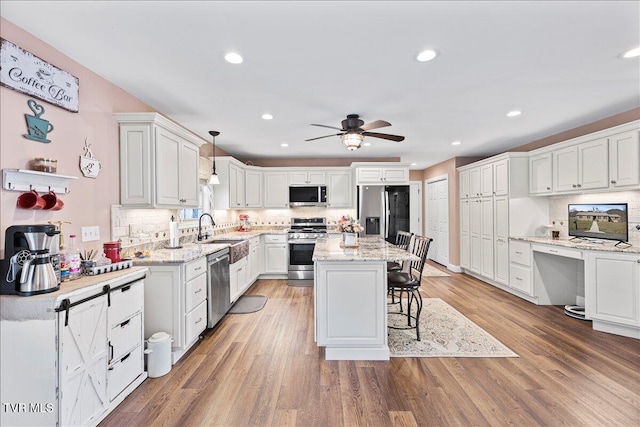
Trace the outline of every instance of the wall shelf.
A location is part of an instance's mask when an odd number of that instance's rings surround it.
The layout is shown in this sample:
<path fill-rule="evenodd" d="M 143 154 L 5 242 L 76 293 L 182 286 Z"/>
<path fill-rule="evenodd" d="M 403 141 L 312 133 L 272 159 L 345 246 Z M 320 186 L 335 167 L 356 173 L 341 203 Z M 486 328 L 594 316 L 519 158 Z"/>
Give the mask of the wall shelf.
<path fill-rule="evenodd" d="M 29 191 L 33 189 L 40 193 L 47 193 L 52 190 L 57 194 L 67 194 L 70 192 L 69 181 L 78 179 L 78 177 L 68 176 L 31 170 L 19 169 L 3 169 L 3 189 L 11 191 L 18 191 L 22 192 Z"/>

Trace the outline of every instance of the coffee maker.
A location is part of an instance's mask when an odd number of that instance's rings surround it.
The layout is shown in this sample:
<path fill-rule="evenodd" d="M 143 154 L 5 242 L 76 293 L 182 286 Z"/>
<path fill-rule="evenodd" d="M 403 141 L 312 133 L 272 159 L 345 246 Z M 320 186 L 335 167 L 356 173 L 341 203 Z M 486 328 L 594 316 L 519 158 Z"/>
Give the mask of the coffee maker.
<path fill-rule="evenodd" d="M 57 291 L 60 286 L 60 278 L 56 274 L 52 260 L 51 250 L 55 253 L 54 260 L 58 252 L 59 232 L 54 225 L 22 225 L 8 227 L 5 234 L 5 258 L 0 261 L 0 294 L 10 294 L 27 296 Z"/>

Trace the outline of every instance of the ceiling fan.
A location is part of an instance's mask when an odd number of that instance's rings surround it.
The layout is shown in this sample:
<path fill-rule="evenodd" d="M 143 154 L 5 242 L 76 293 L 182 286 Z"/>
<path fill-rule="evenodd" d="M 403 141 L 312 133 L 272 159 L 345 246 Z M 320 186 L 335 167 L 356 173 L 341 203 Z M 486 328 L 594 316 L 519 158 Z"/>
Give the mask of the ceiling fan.
<path fill-rule="evenodd" d="M 357 114 L 349 114 L 346 119 L 341 122 L 342 128 L 319 124 L 313 124 L 311 125 L 333 129 L 340 131 L 339 133 L 322 136 L 305 140 L 312 141 L 328 137 L 336 136 L 340 136 L 345 147 L 349 150 L 353 151 L 359 149 L 365 136 L 367 136 L 384 139 L 396 142 L 400 142 L 404 140 L 404 136 L 393 135 L 374 132 L 368 132 L 371 130 L 392 125 L 388 122 L 383 120 L 377 120 L 366 124 L 361 120 Z"/>

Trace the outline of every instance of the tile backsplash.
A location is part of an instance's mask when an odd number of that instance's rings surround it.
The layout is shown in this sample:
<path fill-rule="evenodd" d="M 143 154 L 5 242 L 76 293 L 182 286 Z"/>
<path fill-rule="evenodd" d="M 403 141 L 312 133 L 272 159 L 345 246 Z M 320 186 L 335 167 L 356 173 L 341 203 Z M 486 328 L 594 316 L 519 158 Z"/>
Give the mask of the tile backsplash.
<path fill-rule="evenodd" d="M 169 224 L 172 217 L 179 218 L 179 211 L 167 209 L 135 209 L 125 208 L 119 205 L 113 205 L 111 209 L 111 240 L 121 240 L 123 248 L 149 243 L 152 249 L 165 246 L 169 239 Z M 333 209 L 308 207 L 292 209 L 230 210 L 220 210 L 212 214 L 216 225 L 212 227 L 208 218 L 203 219 L 203 232 L 218 234 L 236 230 L 241 224 L 239 217 L 240 213 L 249 215 L 249 222 L 253 229 L 281 229 L 288 228 L 292 217 L 326 217 L 329 229 L 333 228 L 342 215 L 350 215 L 355 216 L 355 209 Z M 198 227 L 197 220 L 187 220 L 181 222 L 179 227 L 180 233 L 180 242 L 185 243 L 194 241 L 197 235 Z"/>
<path fill-rule="evenodd" d="M 568 235 L 568 204 L 595 203 L 628 203 L 628 219 L 629 241 L 640 242 L 640 230 L 636 227 L 640 227 L 640 191 L 629 191 L 627 192 L 617 192 L 588 194 L 555 196 L 551 196 L 549 200 L 549 219 L 555 230 L 560 230 L 560 237 Z"/>

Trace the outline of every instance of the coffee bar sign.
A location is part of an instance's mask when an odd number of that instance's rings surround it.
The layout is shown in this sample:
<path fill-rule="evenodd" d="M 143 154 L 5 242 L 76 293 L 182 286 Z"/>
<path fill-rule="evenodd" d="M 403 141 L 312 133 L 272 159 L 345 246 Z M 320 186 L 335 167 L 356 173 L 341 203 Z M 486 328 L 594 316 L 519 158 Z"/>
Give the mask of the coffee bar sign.
<path fill-rule="evenodd" d="M 78 78 L 50 64 L 17 46 L 7 40 L 0 38 L 0 84 L 19 92 L 24 93 L 73 112 L 78 112 L 79 82 Z"/>

